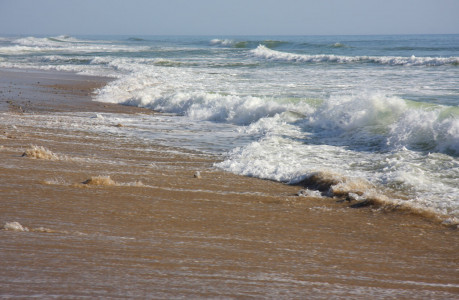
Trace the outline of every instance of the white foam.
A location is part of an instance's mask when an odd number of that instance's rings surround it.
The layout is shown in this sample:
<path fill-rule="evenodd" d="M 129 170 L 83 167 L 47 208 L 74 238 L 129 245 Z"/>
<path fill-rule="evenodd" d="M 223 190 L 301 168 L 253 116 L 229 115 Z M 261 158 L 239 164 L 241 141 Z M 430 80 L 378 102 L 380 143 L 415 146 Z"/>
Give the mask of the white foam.
<path fill-rule="evenodd" d="M 438 108 L 433 110 L 413 109 L 407 111 L 390 127 L 391 135 L 387 143 L 396 147 L 414 147 L 422 150 L 448 153 L 459 156 L 459 120 L 457 115 L 452 115 L 442 119 L 441 114 L 445 108 Z"/>
<path fill-rule="evenodd" d="M 157 73 L 147 73 L 141 74 L 137 73 L 134 75 L 126 77 L 111 83 L 102 89 L 98 95 L 97 100 L 103 102 L 121 103 L 136 106 L 149 108 L 158 111 L 183 115 L 195 120 L 208 120 L 220 122 L 225 122 L 237 124 L 250 124 L 264 117 L 272 116 L 290 110 L 296 110 L 300 107 L 292 103 L 286 102 L 279 102 L 274 99 L 250 96 L 230 95 L 225 95 L 218 93 L 211 93 L 204 91 L 200 91 L 193 87 L 189 89 L 183 87 L 187 82 L 183 82 L 181 87 L 175 88 L 176 77 L 169 81 L 164 80 L 167 75 L 163 74 L 159 77 Z M 188 79 L 183 75 L 190 76 L 194 74 L 180 74 L 183 78 Z M 188 82 L 192 84 L 193 80 Z"/>
<path fill-rule="evenodd" d="M 234 43 L 234 41 L 230 39 L 212 39 L 210 42 L 211 45 L 224 46 L 232 46 Z"/>
<path fill-rule="evenodd" d="M 28 232 L 29 230 L 27 227 L 23 226 L 18 222 L 6 222 L 3 227 L 3 230 L 11 231 L 24 232 Z"/>
<path fill-rule="evenodd" d="M 251 51 L 252 55 L 260 58 L 277 61 L 285 61 L 311 63 L 329 62 L 340 63 L 348 63 L 365 62 L 376 63 L 386 65 L 426 66 L 432 66 L 459 64 L 459 57 L 451 57 L 447 58 L 439 57 L 419 57 L 413 56 L 409 57 L 371 56 L 344 56 L 329 54 L 322 54 L 312 55 L 283 52 L 270 49 L 263 45 L 259 45 L 257 48 Z"/>
<path fill-rule="evenodd" d="M 10 46 L 0 47 L 0 54 L 10 55 L 11 54 L 23 54 L 41 52 L 57 52 L 77 53 L 81 54 L 95 52 L 103 52 L 107 53 L 120 52 L 137 52 L 151 49 L 146 46 L 128 46 L 119 44 L 111 43 L 107 41 L 100 41 L 80 40 L 75 38 L 63 36 L 59 36 L 54 38 L 44 38 L 30 37 L 20 38 L 12 41 Z"/>
<path fill-rule="evenodd" d="M 337 129 L 348 130 L 353 130 L 367 126 L 378 125 L 387 125 L 398 119 L 407 108 L 406 102 L 402 99 L 398 97 L 389 96 L 379 93 L 360 92 L 362 93 L 350 95 L 333 95 L 322 104 L 308 119 L 305 125 L 310 126 L 318 127 L 329 130 Z"/>
<path fill-rule="evenodd" d="M 145 41 L 128 45 L 119 42 L 82 40 L 66 36 L 50 38 L 7 39 L 0 48 L 0 67 L 33 68 L 48 70 L 63 70 L 96 75 L 109 75 L 117 78 L 100 91 L 97 100 L 145 107 L 171 114 L 143 117 L 102 115 L 96 119 L 94 114 L 74 114 L 37 121 L 40 116 L 31 115 L 23 121 L 46 126 L 64 126 L 68 129 L 96 131 L 168 145 L 220 154 L 237 146 L 219 166 L 231 172 L 288 182 L 297 182 L 314 173 L 335 172 L 334 178 L 341 181 L 331 191 L 350 194 L 350 198 L 375 197 L 389 190 L 389 194 L 402 194 L 411 204 L 457 216 L 459 206 L 457 182 L 458 174 L 459 124 L 457 106 L 457 57 L 377 56 L 315 55 L 277 51 L 261 45 L 252 50 L 237 47 L 252 47 L 257 41 L 240 42 L 227 39 L 217 39 L 201 41 L 194 48 L 161 41 L 156 44 Z M 323 49 L 337 53 L 363 53 L 364 49 L 333 49 L 344 45 L 328 41 Z M 367 182 L 372 192 L 355 189 L 359 180 Z M 259 40 L 274 47 L 280 42 Z M 307 49 L 296 43 L 291 43 L 292 48 Z M 281 64 L 265 63 L 267 59 Z M 114 127 L 119 123 L 126 125 L 122 128 Z M 148 51 L 137 56 L 138 51 Z"/>
<path fill-rule="evenodd" d="M 446 115 L 441 112 L 452 110 L 444 106 L 425 107 L 411 104 L 398 97 L 388 97 L 381 94 L 370 94 L 364 93 L 352 96 L 332 96 L 310 113 L 306 112 L 304 118 L 289 122 L 281 113 L 271 118 L 263 118 L 247 128 L 247 133 L 262 133 L 264 137 L 245 146 L 234 149 L 223 162 L 215 166 L 234 173 L 290 183 L 298 182 L 317 172 L 335 174 L 331 176 L 338 182 L 332 185 L 330 191 L 332 195 L 353 193 L 368 199 L 378 199 L 379 202 L 408 205 L 421 209 L 431 209 L 437 213 L 455 217 L 459 216 L 459 189 L 456 182 L 459 177 L 459 163 L 456 158 L 449 155 L 457 155 L 457 117 L 453 115 Z M 397 193 L 400 197 L 408 200 L 397 199 Z M 425 151 L 437 152 L 431 154 Z M 386 197 L 386 192 L 392 196 Z"/>
<path fill-rule="evenodd" d="M 298 192 L 298 196 L 304 197 L 308 197 L 321 198 L 323 197 L 320 191 L 316 190 L 303 189 Z"/>

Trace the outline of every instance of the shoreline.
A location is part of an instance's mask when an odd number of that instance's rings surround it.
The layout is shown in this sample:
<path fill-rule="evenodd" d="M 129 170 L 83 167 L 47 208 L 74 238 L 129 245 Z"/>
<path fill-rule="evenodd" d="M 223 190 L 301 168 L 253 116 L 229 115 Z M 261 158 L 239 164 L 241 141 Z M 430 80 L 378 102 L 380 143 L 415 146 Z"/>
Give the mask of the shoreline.
<path fill-rule="evenodd" d="M 307 295 L 318 298 L 340 297 L 365 298 L 376 292 L 383 297 L 451 298 L 459 294 L 459 275 L 457 249 L 459 238 L 457 231 L 403 211 L 386 212 L 368 207 L 353 209 L 334 200 L 296 196 L 300 187 L 226 173 L 212 167 L 217 157 L 178 148 L 160 146 L 151 141 L 139 141 L 125 136 L 116 130 L 118 124 L 107 124 L 95 117 L 98 113 L 143 115 L 156 113 L 147 109 L 96 102 L 91 99 L 92 91 L 103 86 L 109 79 L 50 71 L 0 70 L 0 146 L 0 227 L 9 222 L 18 222 L 30 231 L 1 230 L 1 268 L 6 271 L 0 276 L 0 295 L 25 297 L 35 295 L 69 297 L 254 297 L 301 297 Z M 36 145 L 49 159 L 22 154 L 32 149 Z M 110 125 L 114 130 L 109 136 L 90 128 Z M 74 126 L 75 115 L 87 123 L 88 127 Z M 200 171 L 200 179 L 193 175 Z"/>

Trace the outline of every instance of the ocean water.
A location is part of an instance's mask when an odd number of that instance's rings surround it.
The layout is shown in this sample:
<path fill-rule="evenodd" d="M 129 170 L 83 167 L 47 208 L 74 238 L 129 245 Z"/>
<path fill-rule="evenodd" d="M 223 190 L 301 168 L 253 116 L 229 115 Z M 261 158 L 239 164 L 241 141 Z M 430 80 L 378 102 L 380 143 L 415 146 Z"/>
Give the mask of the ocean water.
<path fill-rule="evenodd" d="M 214 166 L 233 173 L 306 186 L 305 194 L 323 197 L 345 197 L 357 200 L 370 200 L 385 207 L 400 207 L 423 213 L 432 213 L 447 223 L 459 224 L 459 35 L 410 35 L 404 36 L 261 36 L 223 37 L 210 36 L 178 37 L 153 36 L 141 37 L 117 36 L 0 37 L 0 68 L 9 68 L 68 71 L 86 75 L 101 75 L 115 78 L 99 91 L 94 100 L 148 108 L 164 113 L 153 116 L 99 116 L 130 125 L 122 129 L 126 135 L 146 139 L 154 139 L 159 143 L 212 153 L 222 158 Z"/>

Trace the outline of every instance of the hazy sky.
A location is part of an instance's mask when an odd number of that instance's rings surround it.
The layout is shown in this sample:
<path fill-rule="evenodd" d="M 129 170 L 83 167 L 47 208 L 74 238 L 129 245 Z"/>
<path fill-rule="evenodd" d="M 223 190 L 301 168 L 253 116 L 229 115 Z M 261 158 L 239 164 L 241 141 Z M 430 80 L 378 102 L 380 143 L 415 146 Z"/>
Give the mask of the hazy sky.
<path fill-rule="evenodd" d="M 72 35 L 85 34 L 165 35 L 278 35 L 282 34 L 299 35 L 344 34 L 408 34 L 431 33 L 459 33 L 459 0 L 123 0 L 0 0 L 0 34 L 44 34 L 49 35 L 68 34 Z"/>

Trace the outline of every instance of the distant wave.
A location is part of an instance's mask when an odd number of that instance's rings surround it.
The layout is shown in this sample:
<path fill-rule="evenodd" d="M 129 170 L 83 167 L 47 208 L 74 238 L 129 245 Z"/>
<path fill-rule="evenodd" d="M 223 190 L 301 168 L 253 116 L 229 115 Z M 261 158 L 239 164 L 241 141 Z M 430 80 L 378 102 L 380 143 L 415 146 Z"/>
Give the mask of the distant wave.
<path fill-rule="evenodd" d="M 235 42 L 233 40 L 229 39 L 212 39 L 210 42 L 211 45 L 220 46 L 232 46 Z"/>
<path fill-rule="evenodd" d="M 66 35 L 59 35 L 61 36 L 51 37 L 40 38 L 36 37 L 26 37 L 17 39 L 13 41 L 13 44 L 15 44 L 23 46 L 35 46 L 39 47 L 54 46 L 63 46 L 58 44 L 69 43 L 87 42 L 89 41 L 82 40 Z"/>
<path fill-rule="evenodd" d="M 384 48 L 384 50 L 389 51 L 435 51 L 453 51 L 457 49 L 454 47 L 437 47 L 429 46 L 431 47 L 413 46 L 402 46 L 398 47 L 390 47 Z"/>
<path fill-rule="evenodd" d="M 333 44 L 330 46 L 333 48 L 347 48 L 348 46 L 344 44 L 338 42 Z"/>
<path fill-rule="evenodd" d="M 263 45 L 259 45 L 256 49 L 251 50 L 251 54 L 256 57 L 276 61 L 298 62 L 311 63 L 319 63 L 323 62 L 342 63 L 373 63 L 385 65 L 423 66 L 457 65 L 459 65 L 459 57 L 451 57 L 447 58 L 439 57 L 415 57 L 414 55 L 410 57 L 379 56 L 344 56 L 329 54 L 308 55 L 304 54 L 298 54 L 273 50 Z"/>
<path fill-rule="evenodd" d="M 131 37 L 126 40 L 131 41 L 137 42 L 146 41 L 145 39 L 141 38 L 133 37 Z"/>
<path fill-rule="evenodd" d="M 236 48 L 248 48 L 253 43 L 249 41 L 237 41 L 229 39 L 214 39 L 210 41 L 210 44 L 213 46 L 227 47 Z"/>
<path fill-rule="evenodd" d="M 60 42 L 79 42 L 79 40 L 70 36 L 66 35 L 62 35 L 55 37 L 51 37 L 45 38 L 51 41 Z"/>
<path fill-rule="evenodd" d="M 238 41 L 230 39 L 212 39 L 209 43 L 213 46 L 229 47 L 236 48 L 254 48 L 258 46 L 259 45 L 263 45 L 266 47 L 271 48 L 275 48 L 285 44 L 289 44 L 290 43 L 286 41 L 272 40 L 254 40 Z"/>
<path fill-rule="evenodd" d="M 70 36 L 62 35 L 63 36 L 41 38 L 33 37 L 25 37 L 11 40 L 10 44 L 0 47 L 0 54 L 10 55 L 43 52 L 51 52 L 55 51 L 73 53 L 109 52 L 107 53 L 118 52 L 135 52 L 148 50 L 151 48 L 144 46 L 130 46 L 110 43 L 110 41 L 82 40 Z"/>

